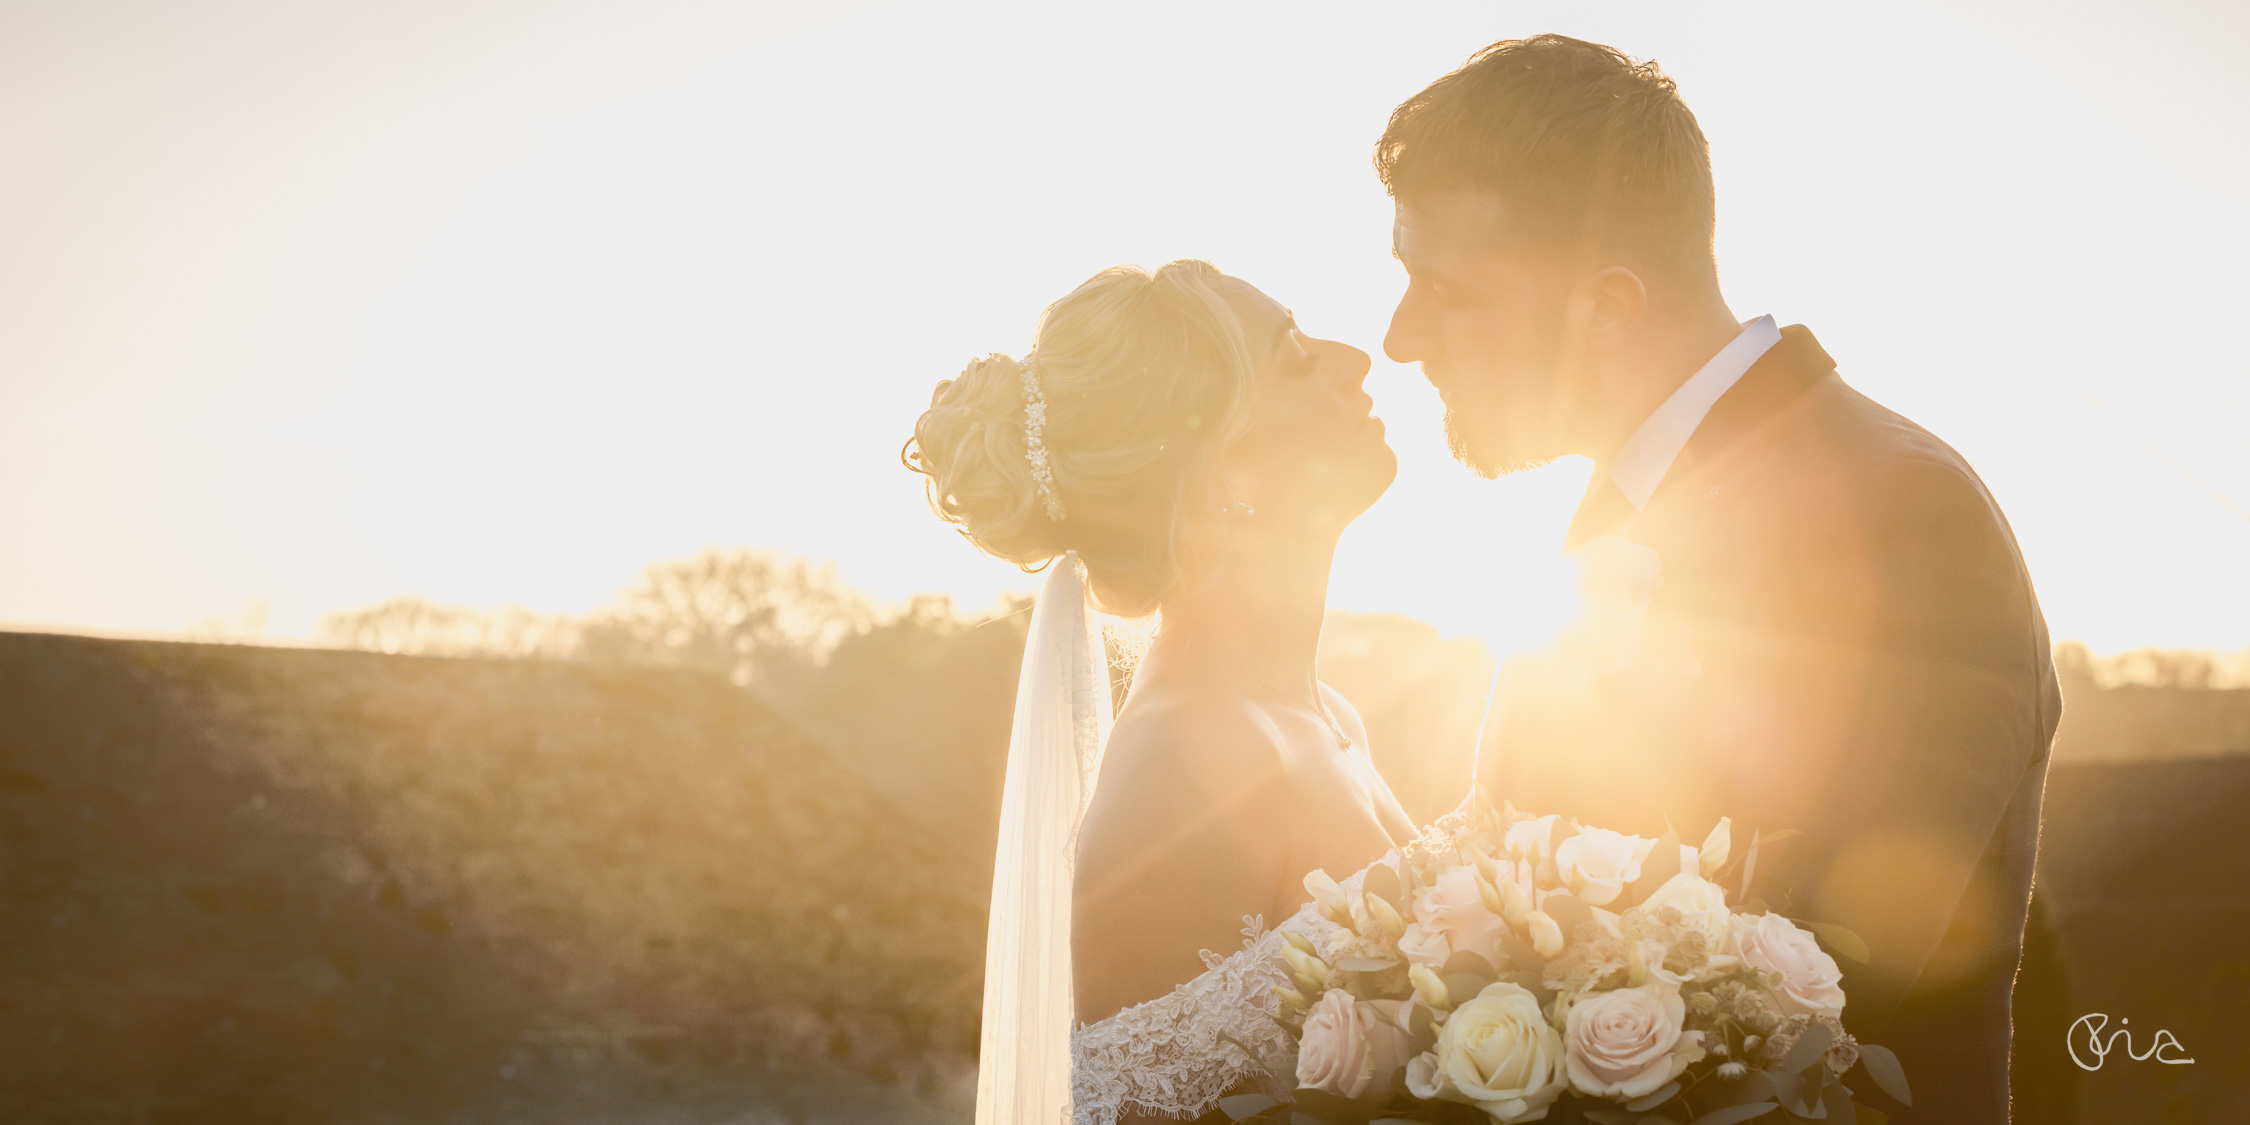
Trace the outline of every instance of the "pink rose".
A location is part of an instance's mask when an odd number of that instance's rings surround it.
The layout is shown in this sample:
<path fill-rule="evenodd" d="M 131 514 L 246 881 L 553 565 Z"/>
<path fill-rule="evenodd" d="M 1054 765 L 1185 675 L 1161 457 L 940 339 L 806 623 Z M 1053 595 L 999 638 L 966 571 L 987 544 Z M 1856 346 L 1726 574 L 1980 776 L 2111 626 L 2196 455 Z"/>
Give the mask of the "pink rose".
<path fill-rule="evenodd" d="M 1475 869 L 1464 864 L 1442 873 L 1434 885 L 1420 892 L 1413 904 L 1414 920 L 1398 940 L 1399 950 L 1412 962 L 1440 968 L 1454 953 L 1469 951 L 1497 963 L 1497 949 L 1506 923 L 1489 909 L 1478 886 Z"/>
<path fill-rule="evenodd" d="M 1624 1099 L 1640 1098 L 1666 1084 L 1703 1056 L 1700 1032 L 1683 1032 L 1685 1005 L 1676 988 L 1655 984 L 1586 995 L 1569 1008 L 1564 1033 L 1567 1072 L 1572 1087 L 1589 1096 Z"/>
<path fill-rule="evenodd" d="M 1783 980 L 1767 993 L 1781 1015 L 1840 1015 L 1846 998 L 1840 983 L 1841 972 L 1835 960 L 1819 946 L 1814 936 L 1778 914 L 1734 915 L 1735 935 L 1743 962 L 1752 968 L 1779 974 Z"/>
<path fill-rule="evenodd" d="M 1332 989 L 1324 993 L 1307 1014 L 1300 1039 L 1296 1074 L 1299 1085 L 1355 1099 L 1365 1096 L 1388 1096 L 1392 1075 L 1405 1063 L 1409 1044 L 1406 1034 L 1396 1023 L 1400 1001 L 1357 1001 L 1343 989 Z"/>

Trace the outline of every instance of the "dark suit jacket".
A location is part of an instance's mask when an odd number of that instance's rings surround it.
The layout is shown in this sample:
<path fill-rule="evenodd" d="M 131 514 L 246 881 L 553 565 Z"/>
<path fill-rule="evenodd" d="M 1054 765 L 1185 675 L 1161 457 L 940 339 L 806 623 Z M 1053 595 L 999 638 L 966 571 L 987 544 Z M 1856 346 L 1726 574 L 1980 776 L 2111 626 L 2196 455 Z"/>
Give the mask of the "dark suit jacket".
<path fill-rule="evenodd" d="M 1573 547 L 1598 534 L 1620 534 L 1658 550 L 1664 567 L 1647 619 L 1690 629 L 1696 669 L 1667 686 L 1622 677 L 1559 691 L 1527 661 L 1503 674 L 1480 752 L 1479 777 L 1493 798 L 1653 837 L 1672 824 L 1692 844 L 1722 814 L 1732 815 L 1738 857 L 1756 830 L 1804 833 L 1760 852 L 1751 893 L 1794 918 L 1846 925 L 1873 949 L 1867 966 L 1844 960 L 1848 1028 L 1899 1053 L 1916 1103 L 1894 1121 L 2005 1122 L 2011 994 L 2025 927 L 2047 760 L 2061 707 L 2045 625 L 2012 531 L 1974 470 L 1943 441 L 1850 388 L 1808 330 L 1795 325 L 1712 409 L 1645 509 L 1637 513 L 1602 473 L 1570 529 Z M 1854 1092 L 1894 1111 L 1860 1078 Z"/>

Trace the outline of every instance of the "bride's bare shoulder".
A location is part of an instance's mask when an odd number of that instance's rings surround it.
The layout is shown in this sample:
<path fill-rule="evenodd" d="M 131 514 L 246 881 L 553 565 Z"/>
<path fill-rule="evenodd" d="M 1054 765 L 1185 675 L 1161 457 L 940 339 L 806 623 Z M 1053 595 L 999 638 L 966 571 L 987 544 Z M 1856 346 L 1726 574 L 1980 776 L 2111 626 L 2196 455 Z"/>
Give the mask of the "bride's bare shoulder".
<path fill-rule="evenodd" d="M 1274 917 L 1293 847 L 1280 734 L 1257 708 L 1207 696 L 1170 701 L 1143 698 L 1121 715 L 1111 735 L 1091 802 L 1076 842 L 1073 943 L 1079 1017 L 1089 1022 L 1166 993 L 1206 970 L 1199 951 L 1230 952 L 1240 946 L 1244 917 Z"/>
<path fill-rule="evenodd" d="M 1137 699 L 1120 714 L 1106 746 L 1094 801 L 1151 798 L 1176 805 L 1187 794 L 1231 789 L 1244 785 L 1278 784 L 1283 777 L 1283 737 L 1266 712 L 1243 698 L 1209 694 L 1186 694 Z"/>
<path fill-rule="evenodd" d="M 1212 849 L 1223 847 L 1239 855 L 1251 840 L 1263 847 L 1283 846 L 1276 821 L 1289 809 L 1288 772 L 1280 733 L 1266 714 L 1247 702 L 1207 695 L 1138 699 L 1120 715 L 1107 744 L 1095 788 L 1078 839 L 1080 870 L 1099 872 L 1114 863 L 1142 865 L 1159 859 L 1153 852 L 1177 851 L 1183 863 L 1205 862 Z"/>

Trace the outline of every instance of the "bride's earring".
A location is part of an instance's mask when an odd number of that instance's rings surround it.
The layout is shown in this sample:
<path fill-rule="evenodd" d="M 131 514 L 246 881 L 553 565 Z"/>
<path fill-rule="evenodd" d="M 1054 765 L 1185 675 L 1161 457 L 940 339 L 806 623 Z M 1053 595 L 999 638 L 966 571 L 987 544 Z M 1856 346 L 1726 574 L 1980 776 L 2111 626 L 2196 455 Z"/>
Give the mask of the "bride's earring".
<path fill-rule="evenodd" d="M 1255 510 L 1248 502 L 1238 501 L 1220 509 L 1223 516 L 1246 518 L 1255 516 Z"/>

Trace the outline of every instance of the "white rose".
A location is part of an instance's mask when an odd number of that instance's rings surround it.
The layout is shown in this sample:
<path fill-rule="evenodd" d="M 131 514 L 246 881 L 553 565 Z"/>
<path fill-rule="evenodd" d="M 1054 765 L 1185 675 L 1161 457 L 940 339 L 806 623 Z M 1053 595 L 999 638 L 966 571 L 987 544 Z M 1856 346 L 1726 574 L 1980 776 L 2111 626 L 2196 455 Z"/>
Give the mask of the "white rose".
<path fill-rule="evenodd" d="M 1442 967 L 1450 958 L 1452 950 L 1443 932 L 1426 929 L 1419 921 L 1408 925 L 1396 944 L 1400 953 L 1412 965 L 1434 967 Z"/>
<path fill-rule="evenodd" d="M 1840 985 L 1841 971 L 1835 960 L 1819 946 L 1814 936 L 1780 915 L 1770 914 L 1734 916 L 1733 939 L 1745 964 L 1753 968 L 1779 974 L 1783 980 L 1768 993 L 1776 1008 L 1782 1015 L 1840 1015 L 1846 998 Z"/>
<path fill-rule="evenodd" d="M 1653 917 L 1666 907 L 1677 910 L 1685 926 L 1703 933 L 1708 940 L 1708 950 L 1716 955 L 1725 948 L 1733 925 L 1731 913 L 1723 889 L 1694 873 L 1691 865 L 1660 886 L 1633 911 Z"/>
<path fill-rule="evenodd" d="M 1554 861 L 1561 880 L 1579 898 L 1593 905 L 1605 905 L 1615 900 L 1627 885 L 1639 877 L 1643 863 L 1657 841 L 1598 828 L 1582 828 L 1578 833 L 1563 841 L 1555 850 Z"/>
<path fill-rule="evenodd" d="M 1486 986 L 1478 996 L 1457 1007 L 1446 1020 L 1434 1050 L 1409 1062 L 1405 1079 L 1409 1093 L 1424 1099 L 1443 1099 L 1474 1105 L 1504 1125 L 1541 1119 L 1566 1085 L 1561 1039 L 1530 992 L 1513 983 L 1499 982 Z"/>
<path fill-rule="evenodd" d="M 1506 923 L 1486 905 L 1474 868 L 1464 865 L 1442 872 L 1434 885 L 1420 892 L 1413 904 L 1415 920 L 1398 940 L 1400 950 L 1411 962 L 1440 967 L 1454 952 L 1471 951 L 1497 964 L 1500 938 Z"/>
<path fill-rule="evenodd" d="M 1651 1093 L 1682 1073 L 1691 1063 L 1703 1057 L 1700 1032 L 1683 1032 L 1685 1004 L 1675 987 L 1653 985 L 1591 994 L 1578 998 L 1568 1011 L 1564 1036 L 1568 1077 L 1571 1087 L 1590 1096 L 1630 1100 Z"/>
<path fill-rule="evenodd" d="M 1296 1074 L 1299 1085 L 1354 1099 L 1369 1095 L 1388 1096 L 1391 1077 L 1404 1061 L 1409 1043 L 1406 1033 L 1395 1024 L 1400 1001 L 1357 1001 L 1341 988 L 1326 991 L 1306 1016 L 1300 1041 Z"/>

